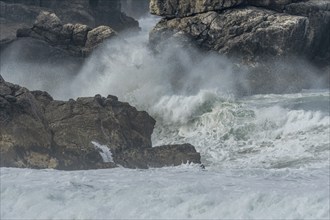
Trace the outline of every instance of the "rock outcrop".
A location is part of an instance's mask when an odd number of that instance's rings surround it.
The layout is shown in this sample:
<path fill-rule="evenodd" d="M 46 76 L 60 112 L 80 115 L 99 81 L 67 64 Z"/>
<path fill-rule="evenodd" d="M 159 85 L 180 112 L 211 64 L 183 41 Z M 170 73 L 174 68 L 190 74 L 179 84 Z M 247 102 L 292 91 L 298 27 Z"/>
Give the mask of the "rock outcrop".
<path fill-rule="evenodd" d="M 42 40 L 48 42 L 50 45 L 59 47 L 68 51 L 77 56 L 85 56 L 89 55 L 94 48 L 105 40 L 118 35 L 114 30 L 107 26 L 100 26 L 93 29 L 87 25 L 81 24 L 62 24 L 62 21 L 54 13 L 42 11 L 38 16 L 32 28 L 26 28 L 17 30 L 17 37 L 30 37 Z"/>
<path fill-rule="evenodd" d="M 121 12 L 121 7 L 120 0 L 113 0 L 109 1 L 105 0 L 92 0 L 94 1 L 86 0 L 0 0 L 0 26 L 1 30 L 0 41 L 0 49 L 6 47 L 6 45 L 16 39 L 16 30 L 23 28 L 28 28 L 32 26 L 37 16 L 43 11 L 48 11 L 56 14 L 63 23 L 63 24 L 70 23 L 75 24 L 77 23 L 86 25 L 92 28 L 100 26 L 108 26 L 118 32 L 128 29 L 138 29 L 138 22 L 132 18 Z"/>
<path fill-rule="evenodd" d="M 119 165 L 131 168 L 138 168 L 159 167 L 191 162 L 200 163 L 200 156 L 190 144 L 158 147 L 152 148 L 151 143 L 151 135 L 156 121 L 145 112 L 138 111 L 127 103 L 119 102 L 117 98 L 111 95 L 106 98 L 99 96 L 66 101 L 55 101 L 48 93 L 40 91 L 30 91 L 25 88 L 6 82 L 0 77 L 0 166 L 15 167 L 44 168 L 50 168 L 70 170 L 79 169 L 111 168 Z M 101 155 L 108 155 L 108 160 L 104 159 Z"/>
<path fill-rule="evenodd" d="M 217 0 L 208 1 L 202 0 L 186 0 L 182 1 L 164 0 L 152 0 L 150 6 L 151 13 L 165 17 L 156 25 L 150 35 L 150 42 L 158 46 L 163 42 L 169 39 L 174 38 L 179 40 L 186 39 L 203 49 L 216 51 L 229 56 L 242 58 L 246 62 L 256 62 L 269 59 L 270 58 L 292 56 L 300 56 L 313 62 L 317 61 L 319 65 L 330 65 L 330 1 L 324 0 L 263 0 L 259 1 L 251 0 L 233 0 L 229 1 Z"/>

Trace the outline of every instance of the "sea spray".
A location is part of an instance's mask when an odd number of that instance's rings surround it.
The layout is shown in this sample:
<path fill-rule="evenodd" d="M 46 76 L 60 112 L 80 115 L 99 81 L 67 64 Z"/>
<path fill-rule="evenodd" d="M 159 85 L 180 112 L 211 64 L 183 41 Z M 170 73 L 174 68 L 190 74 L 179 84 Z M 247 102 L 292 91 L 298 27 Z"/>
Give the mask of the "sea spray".
<path fill-rule="evenodd" d="M 102 145 L 94 141 L 90 142 L 93 144 L 95 148 L 99 150 L 99 154 L 100 154 L 103 160 L 103 162 L 114 162 L 113 160 L 112 153 L 108 146 L 104 145 Z"/>
<path fill-rule="evenodd" d="M 325 90 L 288 94 L 268 94 L 243 97 L 235 96 L 235 65 L 227 58 L 212 54 L 202 54 L 192 48 L 168 48 L 156 54 L 147 47 L 147 27 L 140 34 L 128 35 L 126 41 L 110 41 L 92 55 L 78 73 L 68 74 L 66 65 L 54 69 L 52 65 L 18 62 L 16 53 L 1 59 L 1 74 L 7 80 L 24 85 L 31 89 L 48 90 L 56 99 L 66 99 L 82 96 L 93 96 L 98 93 L 103 95 L 112 94 L 142 110 L 148 111 L 157 121 L 152 138 L 153 145 L 160 145 L 172 143 L 192 143 L 201 154 L 203 162 L 206 166 L 205 170 L 190 166 L 171 167 L 162 169 L 134 170 L 119 168 L 104 170 L 74 171 L 38 170 L 1 168 L 1 219 L 13 219 L 17 218 L 34 219 L 123 219 L 131 218 L 150 219 L 209 219 L 216 218 L 241 219 L 330 219 L 329 197 L 330 123 L 329 108 L 329 91 Z M 111 161 L 111 153 L 107 147 L 94 143 L 99 150 L 104 161 Z M 151 26 L 156 20 L 146 18 L 144 25 Z"/>

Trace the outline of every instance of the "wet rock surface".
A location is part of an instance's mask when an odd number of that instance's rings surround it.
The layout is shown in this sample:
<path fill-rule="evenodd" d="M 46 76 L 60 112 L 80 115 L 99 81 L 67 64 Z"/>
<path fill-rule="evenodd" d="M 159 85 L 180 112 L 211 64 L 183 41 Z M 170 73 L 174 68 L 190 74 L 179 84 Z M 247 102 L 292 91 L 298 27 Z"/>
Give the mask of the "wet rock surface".
<path fill-rule="evenodd" d="M 102 97 L 98 94 L 94 97 L 79 98 L 75 100 L 63 101 L 55 101 L 48 93 L 41 91 L 30 91 L 25 88 L 4 81 L 0 75 L 0 165 L 8 167 L 51 168 L 70 170 L 81 169 L 111 168 L 119 165 L 130 168 L 142 168 L 178 165 L 189 162 L 200 163 L 200 155 L 196 151 L 194 147 L 188 144 L 158 147 L 152 148 L 151 143 L 151 136 L 156 121 L 144 111 L 138 111 L 127 103 L 120 102 L 115 96 Z M 97 145 L 106 146 L 108 152 L 112 153 L 112 161 L 104 161 L 102 154 L 107 153 Z"/>

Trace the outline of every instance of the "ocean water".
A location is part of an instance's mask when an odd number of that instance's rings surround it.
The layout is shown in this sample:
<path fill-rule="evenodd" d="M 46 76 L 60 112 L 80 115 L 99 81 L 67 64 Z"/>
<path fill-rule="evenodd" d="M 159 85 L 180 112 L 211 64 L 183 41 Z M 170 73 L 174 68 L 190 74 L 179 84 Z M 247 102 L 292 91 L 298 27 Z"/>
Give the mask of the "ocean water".
<path fill-rule="evenodd" d="M 75 171 L 41 170 L 6 168 L 0 168 L 0 219 L 7 219 L 330 219 L 330 90 L 306 90 L 292 94 L 268 94 L 243 97 L 235 97 L 233 90 L 235 69 L 227 58 L 213 55 L 201 56 L 194 50 L 169 47 L 156 55 L 149 50 L 147 44 L 147 33 L 155 22 L 155 18 L 149 17 L 141 20 L 143 30 L 138 36 L 127 34 L 126 41 L 110 41 L 90 58 L 75 78 L 64 84 L 59 84 L 53 89 L 47 85 L 49 78 L 39 75 L 46 67 L 30 65 L 28 69 L 32 73 L 38 73 L 38 80 L 37 84 L 24 78 L 30 75 L 16 77 L 10 65 L 15 65 L 15 71 L 24 71 L 29 64 L 25 63 L 21 66 L 10 56 L 7 62 L 2 62 L 1 74 L 6 80 L 24 85 L 31 89 L 45 89 L 56 98 L 65 100 L 72 97 L 100 94 L 104 95 L 112 94 L 142 110 L 148 111 L 157 121 L 152 137 L 153 145 L 158 145 L 187 142 L 193 144 L 201 154 L 205 170 L 196 164 L 183 164 L 177 167 L 153 168 L 147 170 L 118 168 L 101 170 Z M 101 149 L 101 155 L 105 161 L 112 161 L 112 156 L 105 146 L 94 143 L 95 147 Z"/>

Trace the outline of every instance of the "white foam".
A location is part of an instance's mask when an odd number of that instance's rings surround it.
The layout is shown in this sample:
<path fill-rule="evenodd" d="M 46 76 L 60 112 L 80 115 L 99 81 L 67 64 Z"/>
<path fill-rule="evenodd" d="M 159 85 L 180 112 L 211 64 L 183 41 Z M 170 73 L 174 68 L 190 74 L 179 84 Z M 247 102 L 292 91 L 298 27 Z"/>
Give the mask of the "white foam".
<path fill-rule="evenodd" d="M 15 169 L 1 168 L 1 219 L 189 219 L 325 219 L 329 219 L 329 169 L 309 170 L 309 175 L 300 170 L 274 170 L 266 172 L 262 170 L 225 170 L 221 171 L 209 170 L 203 171 L 198 168 L 182 166 L 183 167 L 143 170 L 134 170 L 119 168 L 104 170 L 70 171 Z"/>
<path fill-rule="evenodd" d="M 99 150 L 99 154 L 100 154 L 103 160 L 103 162 L 114 162 L 113 160 L 112 153 L 109 147 L 105 145 L 102 145 L 94 141 L 90 142 L 94 145 L 94 147 L 98 149 Z"/>
<path fill-rule="evenodd" d="M 257 100 L 255 97 L 245 98 L 241 100 L 226 100 L 203 95 L 202 91 L 195 96 L 167 99 L 177 114 L 166 114 L 167 104 L 162 100 L 164 108 L 160 112 L 156 129 L 153 135 L 153 142 L 158 145 L 181 142 L 188 142 L 193 144 L 202 155 L 203 162 L 210 166 L 231 167 L 241 168 L 250 167 L 274 168 L 310 166 L 314 167 L 327 166 L 330 159 L 330 142 L 329 138 L 330 128 L 330 120 L 329 113 L 325 112 L 300 109 L 290 109 L 282 107 L 282 103 L 290 101 L 291 97 L 299 97 L 302 104 L 305 98 L 310 98 L 310 93 L 303 94 L 289 95 L 275 96 L 275 100 L 266 100 L 270 103 L 262 101 L 262 95 Z M 264 96 L 270 99 L 269 95 Z"/>

